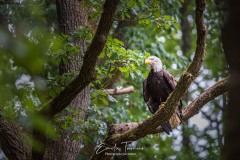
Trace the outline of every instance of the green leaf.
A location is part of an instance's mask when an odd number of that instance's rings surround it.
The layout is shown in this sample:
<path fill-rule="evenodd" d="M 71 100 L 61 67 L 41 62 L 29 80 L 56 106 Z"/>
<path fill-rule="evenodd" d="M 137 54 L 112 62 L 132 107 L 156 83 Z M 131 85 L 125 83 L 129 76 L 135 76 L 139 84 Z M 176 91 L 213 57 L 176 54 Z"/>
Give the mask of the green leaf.
<path fill-rule="evenodd" d="M 151 54 L 149 52 L 145 52 L 145 56 L 144 57 L 146 58 L 150 56 Z"/>
<path fill-rule="evenodd" d="M 135 1 L 133 0 L 129 0 L 131 1 L 127 2 L 127 4 L 129 8 L 133 8 L 135 4 Z"/>
<path fill-rule="evenodd" d="M 146 19 L 145 22 L 147 25 L 151 23 L 151 20 L 150 19 Z"/>
<path fill-rule="evenodd" d="M 125 74 L 125 78 L 128 78 L 130 74 L 130 73 L 129 69 Z"/>
<path fill-rule="evenodd" d="M 156 10 L 155 12 L 155 16 L 158 17 L 160 17 L 161 13 L 160 15 L 160 10 Z"/>
<path fill-rule="evenodd" d="M 113 39 L 114 43 L 120 44 L 118 45 L 122 46 L 125 44 L 123 42 L 115 38 Z"/>
<path fill-rule="evenodd" d="M 79 134 L 74 134 L 73 137 L 74 141 L 78 142 L 80 139 L 78 135 Z"/>
<path fill-rule="evenodd" d="M 102 98 L 101 96 L 100 100 L 104 103 L 102 104 L 108 105 L 108 100 L 107 102 L 106 98 Z"/>
<path fill-rule="evenodd" d="M 103 53 L 102 51 L 98 57 L 99 58 L 103 58 L 105 55 L 104 51 Z"/>
<path fill-rule="evenodd" d="M 128 72 L 128 68 L 123 67 L 119 67 L 119 70 L 124 73 L 124 72 Z"/>
<path fill-rule="evenodd" d="M 125 15 L 123 11 L 121 15 L 122 20 L 126 19 L 125 18 Z"/>

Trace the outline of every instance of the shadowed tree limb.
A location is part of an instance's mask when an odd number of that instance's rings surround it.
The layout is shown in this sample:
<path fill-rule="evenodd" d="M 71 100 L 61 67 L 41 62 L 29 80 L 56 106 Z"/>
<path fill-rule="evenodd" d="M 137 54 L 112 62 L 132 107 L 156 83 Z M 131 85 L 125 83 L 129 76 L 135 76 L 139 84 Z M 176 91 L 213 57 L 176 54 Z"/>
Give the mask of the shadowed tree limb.
<path fill-rule="evenodd" d="M 161 123 L 170 119 L 174 112 L 178 102 L 187 90 L 192 82 L 199 74 L 200 69 L 203 61 L 205 51 L 207 30 L 204 21 L 204 13 L 206 6 L 206 0 L 195 0 L 196 5 L 195 16 L 197 28 L 197 46 L 194 57 L 193 61 L 189 66 L 187 70 L 183 73 L 175 89 L 164 104 L 162 104 L 158 111 L 152 116 L 143 122 L 138 125 L 138 127 L 132 129 L 121 134 L 115 134 L 107 138 L 104 143 L 111 146 L 117 145 L 121 145 L 122 142 L 133 141 L 137 140 L 147 135 L 156 129 Z M 106 156 L 105 153 L 106 150 L 98 154 L 95 153 L 91 159 L 110 159 L 112 155 Z"/>
<path fill-rule="evenodd" d="M 82 91 L 87 85 L 94 80 L 96 76 L 95 67 L 99 54 L 100 54 L 104 47 L 107 39 L 107 36 L 112 25 L 114 13 L 115 13 L 119 0 L 106 0 L 106 1 L 103 8 L 103 12 L 95 35 L 90 45 L 85 54 L 82 67 L 78 76 L 66 87 L 61 91 L 59 95 L 43 106 L 43 108 L 40 112 L 41 114 L 46 115 L 50 118 L 51 118 L 55 115 L 63 110 L 68 106 L 78 93 Z"/>
<path fill-rule="evenodd" d="M 197 98 L 184 108 L 183 113 L 183 120 L 185 121 L 189 119 L 195 115 L 198 114 L 202 107 L 210 101 L 215 98 L 227 92 L 229 87 L 229 78 L 226 78 L 218 82 L 209 88 L 205 91 Z M 138 122 L 129 122 L 131 123 L 117 124 L 111 125 L 109 129 L 109 136 L 115 134 L 120 134 L 126 131 L 137 127 L 140 123 Z M 148 134 L 153 134 L 158 133 L 163 131 L 161 127 L 159 127 L 157 128 Z M 174 126 L 174 124 L 169 124 L 172 126 Z"/>

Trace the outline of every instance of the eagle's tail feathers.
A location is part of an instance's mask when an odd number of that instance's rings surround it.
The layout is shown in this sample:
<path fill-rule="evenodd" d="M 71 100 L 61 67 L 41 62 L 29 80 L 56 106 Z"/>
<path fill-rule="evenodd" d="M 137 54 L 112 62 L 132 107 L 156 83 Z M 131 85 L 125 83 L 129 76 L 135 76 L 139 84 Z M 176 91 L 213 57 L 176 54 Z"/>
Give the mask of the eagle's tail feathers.
<path fill-rule="evenodd" d="M 165 131 L 169 136 L 171 131 L 172 132 L 171 126 L 170 126 L 169 122 L 163 122 L 161 125 L 164 131 Z"/>

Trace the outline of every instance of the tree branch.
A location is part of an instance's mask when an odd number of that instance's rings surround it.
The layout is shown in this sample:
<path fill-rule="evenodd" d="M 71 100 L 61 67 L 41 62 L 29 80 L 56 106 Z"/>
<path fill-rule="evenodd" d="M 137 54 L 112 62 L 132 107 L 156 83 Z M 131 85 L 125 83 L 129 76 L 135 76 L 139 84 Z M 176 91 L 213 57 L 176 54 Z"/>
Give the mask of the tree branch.
<path fill-rule="evenodd" d="M 120 0 L 106 0 L 106 1 L 103 8 L 103 12 L 95 35 L 90 45 L 85 54 L 82 67 L 78 76 L 66 87 L 61 91 L 59 95 L 43 106 L 43 108 L 40 112 L 41 114 L 46 115 L 50 118 L 51 118 L 55 115 L 63 110 L 69 105 L 76 95 L 84 89 L 87 85 L 94 80 L 96 76 L 95 69 L 96 62 L 99 55 L 103 49 L 105 45 L 107 37 L 107 36 L 112 25 L 113 19 L 114 14 L 117 7 L 117 5 Z"/>
<path fill-rule="evenodd" d="M 225 78 L 214 85 L 208 89 L 203 93 L 196 99 L 186 107 L 185 108 L 183 111 L 183 120 L 185 121 L 197 114 L 198 114 L 201 108 L 207 103 L 211 100 L 220 95 L 225 94 L 223 93 L 227 92 L 229 85 L 229 78 Z"/>
<path fill-rule="evenodd" d="M 229 79 L 228 77 L 218 82 L 209 88 L 205 91 L 197 98 L 184 108 L 183 113 L 183 120 L 186 121 L 195 115 L 199 113 L 200 109 L 206 104 L 213 99 L 227 92 L 229 87 Z M 114 124 L 110 126 L 108 135 L 119 134 L 120 134 L 127 131 L 137 127 L 140 123 L 138 122 L 129 122 L 131 123 L 118 124 Z M 155 130 L 148 134 L 155 134 L 163 131 L 161 127 L 159 127 Z M 174 124 L 170 124 L 171 126 L 176 127 Z"/>
<path fill-rule="evenodd" d="M 157 112 L 152 116 L 143 122 L 138 125 L 138 127 L 132 129 L 121 134 L 115 134 L 107 138 L 104 142 L 111 146 L 115 145 L 119 145 L 123 142 L 134 141 L 146 136 L 148 134 L 155 130 L 159 125 L 165 121 L 169 120 L 173 114 L 177 105 L 177 104 L 189 87 L 192 81 L 198 76 L 203 60 L 205 51 L 206 41 L 207 30 L 204 21 L 204 11 L 206 7 L 206 0 L 195 0 L 196 6 L 195 16 L 196 20 L 197 30 L 197 46 L 194 57 L 193 61 L 188 68 L 183 74 L 180 79 L 175 89 L 164 104 L 162 104 Z M 104 151 L 99 154 L 94 154 L 92 159 L 110 159 L 112 156 L 106 156 Z"/>
<path fill-rule="evenodd" d="M 118 95 L 130 93 L 134 91 L 134 87 L 132 86 L 131 86 L 124 88 L 120 89 L 114 88 L 116 89 L 105 89 L 104 91 L 109 94 L 112 95 Z"/>

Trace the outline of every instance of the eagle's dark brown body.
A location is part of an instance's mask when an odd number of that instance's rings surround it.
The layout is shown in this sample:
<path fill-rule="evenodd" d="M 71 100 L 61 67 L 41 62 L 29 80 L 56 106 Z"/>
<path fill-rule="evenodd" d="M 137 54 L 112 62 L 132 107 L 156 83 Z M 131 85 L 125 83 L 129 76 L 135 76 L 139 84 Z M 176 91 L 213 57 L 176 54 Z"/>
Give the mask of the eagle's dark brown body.
<path fill-rule="evenodd" d="M 149 109 L 153 114 L 157 111 L 160 105 L 167 100 L 168 97 L 171 93 L 175 89 L 176 83 L 173 76 L 169 73 L 166 71 L 162 69 L 156 73 L 152 68 L 147 78 L 144 82 L 143 87 L 143 93 L 144 101 L 146 102 Z M 167 134 L 169 134 L 171 131 L 171 127 L 169 124 L 169 122 L 164 122 L 162 125 L 162 127 Z M 179 114 L 178 116 L 181 122 L 181 110 L 182 106 L 181 101 L 180 102 L 177 109 Z"/>

